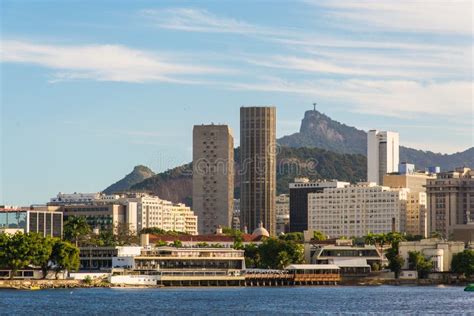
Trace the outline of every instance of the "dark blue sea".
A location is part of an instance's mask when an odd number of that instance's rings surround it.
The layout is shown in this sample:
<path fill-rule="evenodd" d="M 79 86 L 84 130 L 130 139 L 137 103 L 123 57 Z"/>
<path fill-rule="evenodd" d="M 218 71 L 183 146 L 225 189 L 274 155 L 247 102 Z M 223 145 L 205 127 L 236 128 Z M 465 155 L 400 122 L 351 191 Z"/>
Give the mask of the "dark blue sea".
<path fill-rule="evenodd" d="M 90 289 L 25 291 L 9 290 L 0 290 L 0 315 L 57 315 L 61 314 L 82 315 L 157 315 L 187 315 L 192 314 L 213 315 L 236 314 L 268 315 L 281 314 L 392 314 L 400 315 L 413 314 L 424 314 L 465 315 L 474 314 L 474 292 L 464 292 L 462 287 L 426 287 L 404 286 L 340 287 L 251 288 L 176 288 L 154 289 Z"/>

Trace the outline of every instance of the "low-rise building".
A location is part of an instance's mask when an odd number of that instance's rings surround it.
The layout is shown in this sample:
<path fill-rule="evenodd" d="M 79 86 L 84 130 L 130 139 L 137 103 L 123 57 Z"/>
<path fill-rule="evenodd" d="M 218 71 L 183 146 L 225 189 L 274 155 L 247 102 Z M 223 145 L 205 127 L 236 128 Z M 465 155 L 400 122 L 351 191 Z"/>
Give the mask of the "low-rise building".
<path fill-rule="evenodd" d="M 404 261 L 403 269 L 409 269 L 409 252 L 419 252 L 422 254 L 433 263 L 433 272 L 447 272 L 451 270 L 451 264 L 453 255 L 462 251 L 466 248 L 464 242 L 452 241 L 445 241 L 434 238 L 429 239 L 423 239 L 419 241 L 405 241 L 399 243 L 399 254 L 403 257 Z"/>
<path fill-rule="evenodd" d="M 188 248 L 158 247 L 143 250 L 140 256 L 135 256 L 135 270 L 143 274 L 148 273 L 158 273 L 160 277 L 158 283 L 167 286 L 188 285 L 245 285 L 245 277 L 242 272 L 245 268 L 244 250 L 240 250 L 224 248 Z"/>
<path fill-rule="evenodd" d="M 28 233 L 33 232 L 38 233 L 44 236 L 58 237 L 61 238 L 63 233 L 63 212 L 42 210 L 38 210 L 26 208 L 2 208 L 0 211 L 0 229 L 6 232 L 23 231 L 21 232 Z"/>
<path fill-rule="evenodd" d="M 379 186 L 374 183 L 359 183 L 354 185 L 345 185 L 344 187 L 330 188 L 325 188 L 321 193 L 308 193 L 308 230 L 317 230 L 332 238 L 343 237 L 364 236 L 370 233 L 386 233 L 395 231 L 404 232 L 406 228 L 406 204 L 409 190 L 404 188 L 398 189 L 393 189 L 383 186 Z"/>
<path fill-rule="evenodd" d="M 305 256 L 306 262 L 313 264 L 329 264 L 338 266 L 340 268 L 343 275 L 365 275 L 371 272 L 375 268 L 374 270 L 382 268 L 384 262 L 382 253 L 374 245 L 365 245 L 361 246 L 353 245 L 351 240 L 334 240 L 330 241 L 317 241 L 305 243 Z"/>
<path fill-rule="evenodd" d="M 118 247 L 94 247 L 80 247 L 79 258 L 80 258 L 80 262 L 79 271 L 110 271 L 113 266 L 113 258 L 118 256 Z"/>

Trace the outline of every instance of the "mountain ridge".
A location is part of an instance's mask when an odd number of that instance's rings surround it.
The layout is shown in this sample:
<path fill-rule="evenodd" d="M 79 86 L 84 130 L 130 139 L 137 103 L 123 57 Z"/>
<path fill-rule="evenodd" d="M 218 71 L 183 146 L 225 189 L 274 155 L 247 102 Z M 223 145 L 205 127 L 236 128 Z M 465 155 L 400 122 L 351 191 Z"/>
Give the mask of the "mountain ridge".
<path fill-rule="evenodd" d="M 138 165 L 134 167 L 131 173 L 127 174 L 125 177 L 114 183 L 102 191 L 106 194 L 110 194 L 129 190 L 131 186 L 141 182 L 155 175 L 155 173 L 149 168 L 143 165 Z"/>
<path fill-rule="evenodd" d="M 361 154 L 365 156 L 367 151 L 367 132 L 348 125 L 341 123 L 318 111 L 314 110 L 310 110 L 305 112 L 304 118 L 301 122 L 300 131 L 290 135 L 284 136 L 277 140 L 278 144 L 290 147 L 314 147 L 334 151 L 340 153 L 352 153 Z M 464 151 L 451 154 L 447 154 L 435 153 L 431 151 L 426 151 L 400 146 L 400 162 L 405 162 L 414 163 L 416 168 L 422 170 L 431 166 L 440 166 L 442 170 L 451 170 L 457 167 L 465 166 L 474 167 L 474 146 Z"/>

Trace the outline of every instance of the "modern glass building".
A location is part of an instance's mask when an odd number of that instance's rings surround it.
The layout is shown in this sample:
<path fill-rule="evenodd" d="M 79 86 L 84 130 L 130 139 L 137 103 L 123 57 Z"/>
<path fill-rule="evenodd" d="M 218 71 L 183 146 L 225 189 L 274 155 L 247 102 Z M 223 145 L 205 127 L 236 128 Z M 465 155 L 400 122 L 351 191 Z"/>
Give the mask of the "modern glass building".
<path fill-rule="evenodd" d="M 5 209 L 0 211 L 0 230 L 13 229 L 21 230 L 26 233 L 33 232 L 39 233 L 45 236 L 62 237 L 63 231 L 63 216 L 62 212 L 43 211 L 22 209 Z"/>

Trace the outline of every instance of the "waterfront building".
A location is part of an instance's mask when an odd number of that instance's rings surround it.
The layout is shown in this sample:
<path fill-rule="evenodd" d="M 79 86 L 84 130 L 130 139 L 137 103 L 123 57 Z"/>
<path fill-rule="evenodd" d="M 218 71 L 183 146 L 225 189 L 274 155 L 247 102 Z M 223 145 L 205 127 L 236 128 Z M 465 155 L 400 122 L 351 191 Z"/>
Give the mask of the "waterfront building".
<path fill-rule="evenodd" d="M 453 231 L 454 227 L 458 225 L 472 225 L 474 222 L 474 171 L 469 168 L 457 168 L 453 171 L 438 173 L 436 179 L 428 179 L 426 187 L 428 206 L 428 229 L 430 233 L 438 232 L 447 239 Z"/>
<path fill-rule="evenodd" d="M 87 247 L 79 247 L 79 258 L 80 260 L 79 271 L 109 271 L 113 268 L 112 262 L 114 257 L 117 257 L 118 253 L 118 247 L 103 247 L 89 246 Z"/>
<path fill-rule="evenodd" d="M 289 232 L 289 217 L 290 219 L 289 210 L 289 205 L 290 201 L 289 196 L 288 194 L 281 194 L 276 197 L 276 233 L 279 234 Z"/>
<path fill-rule="evenodd" d="M 452 256 L 465 250 L 465 246 L 464 242 L 456 241 L 446 241 L 433 238 L 430 239 L 423 239 L 419 241 L 404 241 L 399 243 L 399 254 L 404 260 L 403 269 L 409 269 L 409 252 L 414 252 L 416 251 L 421 253 L 433 263 L 433 272 L 449 272 L 451 269 Z"/>
<path fill-rule="evenodd" d="M 7 233 L 12 233 L 16 231 L 20 231 L 24 233 L 38 233 L 44 236 L 57 237 L 62 238 L 63 230 L 63 212 L 54 211 L 38 210 L 26 208 L 18 208 L 0 208 L 0 231 L 3 231 Z"/>
<path fill-rule="evenodd" d="M 307 285 L 324 284 L 333 285 L 338 284 L 341 280 L 341 269 L 338 265 L 324 264 L 292 264 L 284 268 L 292 278 L 293 285 Z"/>
<path fill-rule="evenodd" d="M 249 232 L 255 230 L 260 222 L 267 228 L 271 235 L 275 235 L 276 231 L 275 201 L 276 191 L 276 107 L 240 107 L 240 135 L 241 177 L 241 225 L 242 229 L 246 228 Z"/>
<path fill-rule="evenodd" d="M 326 188 L 334 188 L 343 187 L 350 184 L 348 182 L 332 181 L 311 181 L 307 178 L 295 178 L 294 183 L 289 184 L 290 201 L 289 220 L 289 232 L 302 232 L 308 229 L 308 194 L 313 193 L 322 192 Z"/>
<path fill-rule="evenodd" d="M 347 185 L 342 188 L 325 188 L 321 193 L 312 193 L 308 194 L 308 229 L 319 231 L 331 237 L 341 237 L 364 236 L 370 233 L 385 233 L 397 231 L 400 232 L 405 232 L 406 208 L 406 203 L 409 189 L 392 189 L 383 186 L 379 186 L 374 183 L 359 183 L 354 185 Z"/>
<path fill-rule="evenodd" d="M 186 285 L 190 286 L 209 285 L 219 286 L 220 285 L 245 285 L 245 277 L 243 273 L 245 265 L 244 251 L 228 248 L 190 248 L 158 247 L 157 248 L 143 249 L 140 255 L 135 257 L 135 270 L 141 273 L 148 273 L 153 272 L 159 275 L 159 284 L 167 286 L 181 286 Z"/>
<path fill-rule="evenodd" d="M 384 258 L 379 249 L 373 245 L 353 245 L 351 240 L 343 240 L 311 241 L 305 243 L 305 261 L 314 264 L 327 264 L 339 266 L 343 275 L 349 275 L 353 276 L 358 275 L 366 275 L 373 270 L 382 269 L 384 262 Z"/>
<path fill-rule="evenodd" d="M 193 131 L 193 210 L 198 217 L 198 228 L 200 234 L 207 234 L 214 233 L 219 226 L 231 227 L 232 223 L 234 188 L 234 143 L 231 129 L 226 125 L 213 125 L 194 125 Z"/>
<path fill-rule="evenodd" d="M 119 246 L 115 248 L 118 250 L 116 255 L 112 257 L 112 266 L 115 270 L 117 268 L 130 269 L 135 269 L 135 262 L 134 258 L 140 255 L 143 247 L 139 246 Z"/>
<path fill-rule="evenodd" d="M 383 176 L 387 173 L 398 172 L 399 156 L 399 134 L 395 132 L 385 131 L 370 130 L 367 135 L 367 181 L 376 183 L 377 184 L 383 184 Z"/>

